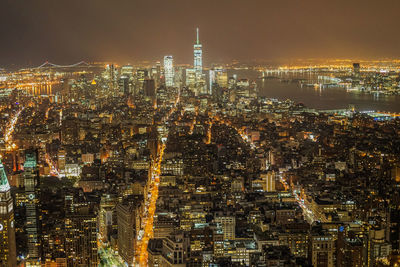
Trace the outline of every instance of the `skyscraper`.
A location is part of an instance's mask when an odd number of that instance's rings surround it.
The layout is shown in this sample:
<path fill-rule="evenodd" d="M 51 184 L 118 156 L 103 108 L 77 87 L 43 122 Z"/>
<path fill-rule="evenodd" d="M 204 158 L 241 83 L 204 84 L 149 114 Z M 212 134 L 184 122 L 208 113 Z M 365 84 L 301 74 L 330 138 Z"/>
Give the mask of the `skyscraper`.
<path fill-rule="evenodd" d="M 140 228 L 140 202 L 136 199 L 125 199 L 122 203 L 118 204 L 116 209 L 118 225 L 118 250 L 119 254 L 128 266 L 133 266 L 134 260 L 135 251 L 136 243 L 137 239 L 136 238 L 139 232 Z"/>
<path fill-rule="evenodd" d="M 37 165 L 37 154 L 35 150 L 27 150 L 25 153 L 24 174 L 24 178 L 26 201 L 26 228 L 28 239 L 28 256 L 29 254 L 28 262 L 36 263 L 40 257 L 40 251 L 39 253 L 40 243 L 38 225 L 38 205 L 39 197 L 38 199 L 39 175 Z"/>
<path fill-rule="evenodd" d="M 194 90 L 194 89 L 196 85 L 196 73 L 195 69 L 186 69 L 186 80 L 185 84 L 191 89 Z"/>
<path fill-rule="evenodd" d="M 117 204 L 117 199 L 115 195 L 109 194 L 103 194 L 101 197 L 100 206 L 98 214 L 99 239 L 100 238 L 103 242 L 106 241 L 110 241 L 110 238 L 115 226 L 115 230 L 116 228 L 116 213 L 115 208 Z"/>
<path fill-rule="evenodd" d="M 358 77 L 360 74 L 360 63 L 353 63 L 353 72 L 356 77 Z"/>
<path fill-rule="evenodd" d="M 196 42 L 194 45 L 194 69 L 195 69 L 197 74 L 200 75 L 202 74 L 202 69 L 203 71 L 202 64 L 202 45 L 199 40 L 199 28 L 197 28 L 196 33 L 197 33 L 197 37 Z"/>
<path fill-rule="evenodd" d="M 207 86 L 205 76 L 203 73 L 202 54 L 202 44 L 200 43 L 199 36 L 199 30 L 197 27 L 196 31 L 197 35 L 196 36 L 196 41 L 194 45 L 194 62 L 193 69 L 188 71 L 190 72 L 190 71 L 194 72 L 195 76 L 195 81 L 194 85 L 189 84 L 188 86 L 192 89 L 195 95 L 207 94 Z"/>
<path fill-rule="evenodd" d="M 156 90 L 155 83 L 154 79 L 146 79 L 144 82 L 144 93 L 146 97 L 154 98 L 156 93 Z"/>
<path fill-rule="evenodd" d="M 135 91 L 134 95 L 136 96 L 139 95 L 143 95 L 143 88 L 145 79 L 148 78 L 148 71 L 145 69 L 138 69 L 136 73 L 136 80 Z"/>
<path fill-rule="evenodd" d="M 2 163 L 0 159 L 0 266 L 16 266 L 16 247 L 15 238 L 14 221 L 13 202 L 10 191 L 10 186 Z"/>
<path fill-rule="evenodd" d="M 67 266 L 82 266 L 93 267 L 98 266 L 97 229 L 97 218 L 95 213 L 89 207 L 85 207 L 83 203 L 79 203 L 73 212 L 68 212 L 65 221 L 65 225 L 66 247 L 65 245 L 67 260 Z"/>
<path fill-rule="evenodd" d="M 261 174 L 261 178 L 263 181 L 263 190 L 266 192 L 273 192 L 276 190 L 275 181 L 275 172 L 271 171 L 270 171 L 269 172 Z"/>
<path fill-rule="evenodd" d="M 213 86 L 217 85 L 220 87 L 227 88 L 228 86 L 228 77 L 227 72 L 225 69 L 219 68 L 214 68 L 216 69 L 211 69 L 209 72 L 209 94 L 212 94 L 213 88 Z"/>
<path fill-rule="evenodd" d="M 173 61 L 173 57 L 171 56 L 165 56 L 164 59 L 164 67 L 165 79 L 165 83 L 167 87 L 173 87 L 174 85 L 174 72 Z"/>
<path fill-rule="evenodd" d="M 130 78 L 126 75 L 121 75 L 118 81 L 119 91 L 120 95 L 128 96 L 130 93 Z"/>

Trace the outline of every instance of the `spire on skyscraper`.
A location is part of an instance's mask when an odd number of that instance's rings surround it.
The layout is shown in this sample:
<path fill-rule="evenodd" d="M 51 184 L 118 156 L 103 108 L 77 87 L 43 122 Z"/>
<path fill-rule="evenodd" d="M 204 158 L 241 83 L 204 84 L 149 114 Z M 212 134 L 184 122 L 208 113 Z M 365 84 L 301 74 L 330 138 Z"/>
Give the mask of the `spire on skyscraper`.
<path fill-rule="evenodd" d="M 2 163 L 0 158 L 0 192 L 6 192 L 10 190 L 10 187 L 7 176 L 6 175 L 3 164 Z"/>
<path fill-rule="evenodd" d="M 200 75 L 202 74 L 202 46 L 199 39 L 199 28 L 196 28 L 196 36 L 197 34 L 196 42 L 194 45 L 194 68 L 199 76 Z"/>

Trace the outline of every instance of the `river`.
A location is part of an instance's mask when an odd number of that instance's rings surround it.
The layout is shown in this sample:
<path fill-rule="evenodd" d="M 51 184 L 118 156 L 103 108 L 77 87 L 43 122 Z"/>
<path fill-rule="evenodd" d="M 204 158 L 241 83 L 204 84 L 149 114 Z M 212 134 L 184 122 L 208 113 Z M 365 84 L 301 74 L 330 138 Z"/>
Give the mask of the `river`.
<path fill-rule="evenodd" d="M 260 96 L 275 98 L 282 100 L 290 99 L 298 103 L 303 103 L 308 107 L 322 110 L 347 108 L 351 105 L 354 105 L 357 111 L 364 111 L 369 110 L 395 112 L 400 112 L 400 96 L 391 96 L 380 94 L 379 95 L 359 92 L 355 91 L 349 92 L 344 88 L 340 87 L 332 87 L 320 89 L 312 87 L 302 86 L 298 83 L 294 82 L 281 82 L 280 79 L 257 79 L 260 73 L 252 70 L 228 70 L 228 75 L 237 74 L 238 78 L 247 78 L 257 82 Z M 303 74 L 281 74 L 278 78 L 289 79 L 305 79 L 310 80 L 310 83 L 314 83 L 317 75 Z"/>

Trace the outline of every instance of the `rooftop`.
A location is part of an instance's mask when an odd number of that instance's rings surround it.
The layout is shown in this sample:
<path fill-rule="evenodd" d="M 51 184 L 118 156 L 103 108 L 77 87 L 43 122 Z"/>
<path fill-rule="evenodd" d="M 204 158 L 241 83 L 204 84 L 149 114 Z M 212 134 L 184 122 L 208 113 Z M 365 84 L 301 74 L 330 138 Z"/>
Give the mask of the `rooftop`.
<path fill-rule="evenodd" d="M 10 190 L 10 187 L 7 176 L 6 175 L 4 167 L 0 159 L 0 192 L 6 192 Z"/>

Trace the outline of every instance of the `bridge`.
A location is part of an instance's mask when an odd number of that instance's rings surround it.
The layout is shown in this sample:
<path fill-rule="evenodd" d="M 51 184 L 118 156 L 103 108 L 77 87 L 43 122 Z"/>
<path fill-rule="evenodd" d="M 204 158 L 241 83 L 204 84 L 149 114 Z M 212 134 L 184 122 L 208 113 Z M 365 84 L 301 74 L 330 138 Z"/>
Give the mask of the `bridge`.
<path fill-rule="evenodd" d="M 77 63 L 69 65 L 60 65 L 52 63 L 48 61 L 47 61 L 42 64 L 36 67 L 30 68 L 31 69 L 38 69 L 55 68 L 66 68 L 83 67 L 92 67 L 94 66 L 84 61 L 81 61 Z"/>

